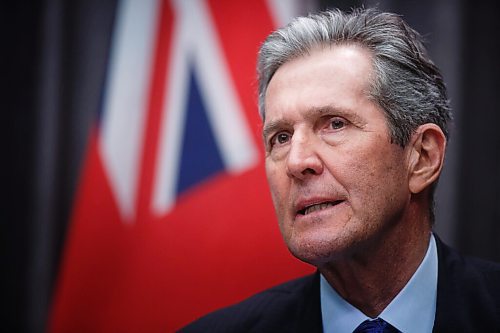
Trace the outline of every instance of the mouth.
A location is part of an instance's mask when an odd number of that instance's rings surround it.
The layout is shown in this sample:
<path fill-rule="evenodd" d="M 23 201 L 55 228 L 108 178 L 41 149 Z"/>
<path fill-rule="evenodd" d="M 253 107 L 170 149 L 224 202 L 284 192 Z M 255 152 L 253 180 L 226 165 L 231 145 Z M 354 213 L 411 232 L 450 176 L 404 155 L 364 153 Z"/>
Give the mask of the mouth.
<path fill-rule="evenodd" d="M 314 212 L 320 211 L 339 204 L 343 201 L 341 200 L 337 200 L 335 201 L 327 201 L 319 203 L 317 203 L 305 206 L 304 208 L 300 209 L 297 211 L 297 215 L 302 215 L 304 216 L 310 214 Z"/>

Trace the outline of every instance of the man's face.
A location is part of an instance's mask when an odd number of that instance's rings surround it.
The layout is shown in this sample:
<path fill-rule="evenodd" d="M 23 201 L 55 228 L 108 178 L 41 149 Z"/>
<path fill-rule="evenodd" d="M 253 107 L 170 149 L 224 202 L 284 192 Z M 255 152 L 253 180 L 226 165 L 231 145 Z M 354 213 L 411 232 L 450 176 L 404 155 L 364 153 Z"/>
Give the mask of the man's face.
<path fill-rule="evenodd" d="M 406 213 L 410 198 L 408 183 L 408 150 L 391 142 L 387 123 L 382 108 L 366 96 L 373 75 L 370 53 L 361 47 L 350 45 L 316 48 L 309 54 L 290 61 L 281 66 L 270 81 L 265 100 L 266 116 L 264 126 L 264 137 L 266 148 L 266 172 L 281 231 L 290 251 L 299 258 L 317 266 L 338 259 L 355 255 L 375 242 L 383 241 L 385 236 Z"/>

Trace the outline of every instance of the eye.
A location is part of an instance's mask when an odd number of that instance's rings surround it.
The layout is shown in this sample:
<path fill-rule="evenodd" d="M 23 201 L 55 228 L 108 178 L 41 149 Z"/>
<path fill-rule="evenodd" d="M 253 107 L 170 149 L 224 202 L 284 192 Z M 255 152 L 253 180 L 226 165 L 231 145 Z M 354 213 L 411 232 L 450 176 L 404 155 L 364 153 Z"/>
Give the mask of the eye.
<path fill-rule="evenodd" d="M 346 125 L 346 121 L 345 120 L 341 118 L 336 117 L 332 119 L 330 123 L 331 129 L 338 130 L 338 129 L 342 129 Z"/>
<path fill-rule="evenodd" d="M 271 138 L 271 146 L 273 146 L 276 144 L 277 144 L 281 145 L 287 143 L 290 139 L 290 134 L 286 132 L 279 132 Z"/>

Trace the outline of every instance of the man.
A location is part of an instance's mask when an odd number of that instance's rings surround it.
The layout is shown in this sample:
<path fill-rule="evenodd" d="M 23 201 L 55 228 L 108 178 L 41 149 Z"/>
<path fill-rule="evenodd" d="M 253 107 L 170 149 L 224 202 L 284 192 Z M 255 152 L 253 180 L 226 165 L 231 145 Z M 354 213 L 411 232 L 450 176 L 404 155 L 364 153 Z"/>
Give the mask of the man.
<path fill-rule="evenodd" d="M 298 19 L 270 35 L 261 48 L 258 61 L 260 110 L 263 120 L 263 134 L 266 150 L 266 172 L 281 231 L 288 248 L 298 258 L 317 267 L 318 273 L 268 290 L 236 305 L 209 315 L 186 327 L 185 331 L 247 332 L 500 332 L 500 265 L 461 257 L 432 234 L 433 215 L 433 195 L 444 161 L 450 114 L 446 91 L 440 72 L 429 58 L 418 34 L 396 15 L 369 9 L 350 12 L 330 11 Z"/>

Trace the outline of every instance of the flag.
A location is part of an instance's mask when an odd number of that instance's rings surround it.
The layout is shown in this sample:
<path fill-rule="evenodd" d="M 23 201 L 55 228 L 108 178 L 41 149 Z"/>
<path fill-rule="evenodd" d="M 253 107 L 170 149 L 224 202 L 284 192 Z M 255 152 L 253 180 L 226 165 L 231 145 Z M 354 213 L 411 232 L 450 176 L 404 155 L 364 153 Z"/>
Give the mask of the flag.
<path fill-rule="evenodd" d="M 209 311 L 237 302 L 259 291 L 294 277 L 309 273 L 312 269 L 291 257 L 281 239 L 265 178 L 259 116 L 257 111 L 255 65 L 259 45 L 276 26 L 276 8 L 283 9 L 294 2 L 210 0 L 125 0 L 118 3 L 101 111 L 91 133 L 70 223 L 49 321 L 49 332 L 169 332 L 177 329 Z"/>

